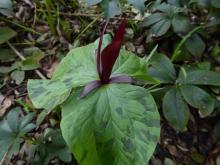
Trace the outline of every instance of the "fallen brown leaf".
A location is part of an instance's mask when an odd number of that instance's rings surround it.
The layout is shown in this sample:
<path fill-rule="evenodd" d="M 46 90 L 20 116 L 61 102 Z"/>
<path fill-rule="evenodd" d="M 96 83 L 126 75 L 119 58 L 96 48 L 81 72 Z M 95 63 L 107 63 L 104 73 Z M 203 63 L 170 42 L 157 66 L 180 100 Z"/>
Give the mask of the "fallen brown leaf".
<path fill-rule="evenodd" d="M 12 99 L 8 97 L 3 96 L 0 92 L 0 119 L 3 115 L 4 117 L 4 115 L 9 107 L 12 105 Z"/>

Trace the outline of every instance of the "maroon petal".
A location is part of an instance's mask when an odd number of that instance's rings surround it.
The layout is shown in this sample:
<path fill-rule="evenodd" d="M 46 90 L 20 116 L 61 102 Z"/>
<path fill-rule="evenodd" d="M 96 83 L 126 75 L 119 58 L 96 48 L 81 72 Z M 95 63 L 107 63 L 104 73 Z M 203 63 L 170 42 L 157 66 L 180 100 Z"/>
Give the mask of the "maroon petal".
<path fill-rule="evenodd" d="M 134 82 L 134 81 L 131 77 L 122 75 L 123 76 L 120 76 L 112 77 L 109 82 L 110 83 L 129 83 L 130 84 Z"/>
<path fill-rule="evenodd" d="M 102 85 L 101 81 L 100 80 L 96 80 L 94 81 L 93 81 L 89 83 L 84 87 L 83 91 L 80 96 L 80 98 L 82 98 L 86 96 L 88 94 Z"/>
<path fill-rule="evenodd" d="M 97 69 L 100 79 L 101 79 L 102 66 L 101 65 L 101 50 L 103 38 L 105 32 L 108 24 L 108 21 L 106 21 L 102 30 L 98 46 L 97 53 Z"/>
<path fill-rule="evenodd" d="M 104 49 L 101 54 L 101 80 L 103 83 L 107 83 L 109 80 L 110 74 L 111 76 L 112 69 L 116 60 L 119 55 L 120 50 L 122 43 L 123 38 L 125 31 L 126 24 L 126 20 L 122 20 L 111 43 L 105 48 Z"/>

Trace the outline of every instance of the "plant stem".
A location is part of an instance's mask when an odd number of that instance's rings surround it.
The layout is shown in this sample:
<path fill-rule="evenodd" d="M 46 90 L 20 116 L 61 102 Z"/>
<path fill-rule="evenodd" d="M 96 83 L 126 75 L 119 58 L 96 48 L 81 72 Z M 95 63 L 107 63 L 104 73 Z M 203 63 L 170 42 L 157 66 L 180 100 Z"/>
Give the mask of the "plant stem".
<path fill-rule="evenodd" d="M 181 51 L 180 50 L 180 49 L 186 41 L 187 39 L 191 37 L 191 35 L 201 28 L 203 27 L 201 26 L 199 26 L 195 28 L 191 31 L 185 36 L 184 36 L 180 42 L 177 46 L 172 56 L 171 60 L 172 62 L 179 56 Z"/>
<path fill-rule="evenodd" d="M 145 57 L 146 60 L 145 60 L 148 65 L 148 63 L 149 61 L 156 51 L 158 47 L 158 45 L 156 45 L 153 49 L 148 56 Z"/>
<path fill-rule="evenodd" d="M 98 20 L 101 16 L 100 14 L 99 17 L 95 18 L 92 22 L 87 25 L 86 28 L 83 29 L 80 33 L 75 39 L 76 40 L 80 38 L 82 34 L 86 32 L 97 20 L 98 22 Z"/>
<path fill-rule="evenodd" d="M 39 32 L 38 32 L 31 28 L 27 27 L 26 27 L 23 25 L 19 24 L 15 22 L 4 18 L 0 18 L 0 20 L 13 24 L 25 30 L 26 31 L 31 32 L 38 35 L 43 35 Z"/>

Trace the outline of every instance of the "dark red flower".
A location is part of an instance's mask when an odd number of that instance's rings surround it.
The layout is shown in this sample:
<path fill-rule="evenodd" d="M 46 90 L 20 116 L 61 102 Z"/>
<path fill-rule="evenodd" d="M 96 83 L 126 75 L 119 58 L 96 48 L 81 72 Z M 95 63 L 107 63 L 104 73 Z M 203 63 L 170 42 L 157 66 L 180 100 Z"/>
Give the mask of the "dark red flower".
<path fill-rule="evenodd" d="M 97 66 L 100 79 L 103 83 L 108 83 L 110 79 L 110 74 L 111 76 L 112 69 L 116 60 L 119 55 L 120 49 L 121 49 L 122 41 L 124 36 L 126 24 L 126 19 L 122 20 L 119 26 L 111 43 L 101 51 L 101 47 L 103 38 L 107 23 L 106 24 L 104 28 L 99 41 L 99 45 L 97 53 Z"/>
<path fill-rule="evenodd" d="M 111 77 L 112 70 L 115 63 L 119 55 L 122 44 L 122 41 L 124 36 L 126 24 L 126 20 L 124 19 L 123 19 L 120 24 L 112 40 L 112 42 L 101 51 L 103 38 L 105 33 L 108 22 L 106 22 L 102 31 L 99 42 L 97 52 L 97 71 L 99 75 L 100 80 L 97 80 L 93 81 L 86 85 L 81 95 L 81 98 L 85 96 L 92 91 L 97 88 L 104 84 L 113 83 L 132 83 L 132 78 L 129 77 L 124 75 L 113 77 Z"/>

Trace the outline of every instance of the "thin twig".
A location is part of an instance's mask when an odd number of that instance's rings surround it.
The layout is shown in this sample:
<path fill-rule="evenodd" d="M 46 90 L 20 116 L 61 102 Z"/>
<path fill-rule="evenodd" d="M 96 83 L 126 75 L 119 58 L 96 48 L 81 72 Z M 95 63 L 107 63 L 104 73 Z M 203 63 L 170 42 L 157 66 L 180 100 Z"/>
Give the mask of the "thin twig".
<path fill-rule="evenodd" d="M 175 49 L 173 54 L 171 58 L 172 63 L 175 59 L 178 59 L 176 58 L 180 55 L 181 51 L 182 50 L 180 50 L 183 45 L 187 40 L 187 39 L 191 37 L 193 33 L 194 33 L 202 28 L 202 26 L 199 26 L 195 28 L 190 31 L 187 35 L 183 37 L 179 44 L 177 45 L 176 49 Z"/>
<path fill-rule="evenodd" d="M 7 155 L 8 155 L 12 147 L 12 145 L 10 145 L 8 149 L 5 153 L 1 161 L 0 160 L 0 165 L 5 165 L 3 164 L 8 165 Z M 4 162 L 7 161 L 6 163 Z"/>
<path fill-rule="evenodd" d="M 12 21 L 8 19 L 2 18 L 0 18 L 0 20 L 13 24 L 25 30 L 26 31 L 32 32 L 33 33 L 37 35 L 42 35 L 42 33 L 38 32 L 33 29 L 20 24 L 15 22 L 16 21 Z"/>
<path fill-rule="evenodd" d="M 7 42 L 8 45 L 19 58 L 24 61 L 25 60 L 27 59 L 13 46 L 10 42 Z M 39 70 L 35 70 L 35 72 L 41 79 L 46 80 L 47 79 Z"/>
<path fill-rule="evenodd" d="M 83 29 L 80 33 L 75 39 L 76 40 L 80 38 L 82 34 L 84 34 L 91 26 L 92 28 L 92 25 L 102 16 L 100 16 L 95 19 L 90 23 L 86 26 L 87 27 Z"/>
<path fill-rule="evenodd" d="M 1 161 L 0 160 L 0 165 L 4 165 L 2 164 L 4 163 L 6 158 L 7 158 L 8 150 L 4 155 Z"/>

